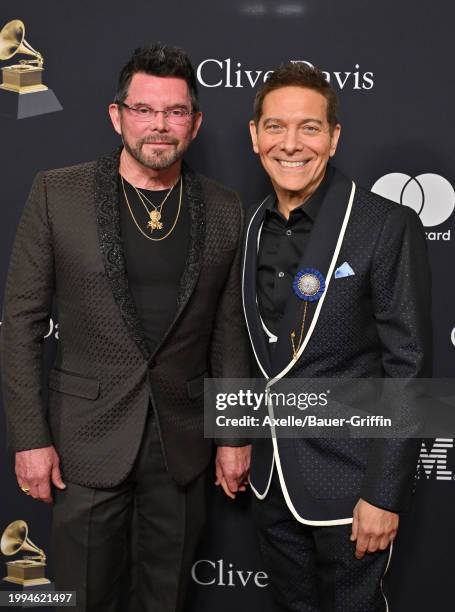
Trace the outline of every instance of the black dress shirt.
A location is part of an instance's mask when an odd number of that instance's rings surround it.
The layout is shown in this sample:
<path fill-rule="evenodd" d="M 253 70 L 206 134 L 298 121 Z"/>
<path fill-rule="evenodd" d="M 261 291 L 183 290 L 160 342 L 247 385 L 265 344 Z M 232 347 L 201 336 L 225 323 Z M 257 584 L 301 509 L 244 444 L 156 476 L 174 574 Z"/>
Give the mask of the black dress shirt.
<path fill-rule="evenodd" d="M 177 307 L 177 298 L 181 279 L 184 269 L 190 240 L 190 220 L 185 200 L 184 185 L 179 218 L 172 233 L 166 238 L 157 242 L 149 240 L 142 235 L 134 222 L 124 197 L 122 185 L 120 180 L 119 188 L 120 221 L 129 286 L 148 345 L 152 353 L 173 320 Z M 133 188 L 128 182 L 124 181 L 127 197 L 136 221 L 146 234 L 155 238 L 161 238 L 170 230 L 178 213 L 180 189 L 179 182 L 174 188 L 170 196 L 162 207 L 162 217 L 163 229 L 151 232 L 147 228 L 148 214 Z M 156 205 L 161 203 L 168 191 L 152 191 L 141 189 L 140 191 Z M 151 210 L 152 206 L 146 201 L 147 207 Z"/>
<path fill-rule="evenodd" d="M 333 174 L 333 169 L 328 165 L 324 178 L 312 196 L 303 204 L 292 210 L 287 221 L 278 209 L 276 200 L 271 200 L 267 207 L 261 234 L 258 256 L 257 295 L 259 310 L 264 323 L 272 334 L 276 334 L 289 296 L 289 288 L 298 269 L 299 262 L 302 257 L 319 210 L 328 188 Z"/>

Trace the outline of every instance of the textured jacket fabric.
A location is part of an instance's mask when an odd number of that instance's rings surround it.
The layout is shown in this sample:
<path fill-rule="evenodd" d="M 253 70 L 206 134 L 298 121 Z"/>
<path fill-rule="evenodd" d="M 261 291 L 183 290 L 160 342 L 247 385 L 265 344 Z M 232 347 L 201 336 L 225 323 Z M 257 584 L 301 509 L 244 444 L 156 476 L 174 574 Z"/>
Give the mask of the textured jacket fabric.
<path fill-rule="evenodd" d="M 153 353 L 149 352 L 128 286 L 120 231 L 118 181 L 119 156 L 117 152 L 90 163 L 39 173 L 34 183 L 18 227 L 10 263 L 5 294 L 1 344 L 3 390 L 10 447 L 15 451 L 55 445 L 60 457 L 64 478 L 71 482 L 92 487 L 112 487 L 124 480 L 133 466 L 140 444 L 151 400 L 168 469 L 178 484 L 188 483 L 208 465 L 212 443 L 203 437 L 203 400 L 204 376 L 242 377 L 248 374 L 248 348 L 241 310 L 240 263 L 242 208 L 235 193 L 183 166 L 183 177 L 190 219 L 190 244 L 173 321 Z M 56 358 L 48 377 L 49 393 L 48 405 L 44 404 L 42 390 L 42 345 L 54 298 L 57 309 L 60 334 Z"/>
<path fill-rule="evenodd" d="M 414 211 L 357 187 L 342 244 L 335 265 L 335 270 L 347 261 L 355 273 L 341 278 L 332 277 L 313 332 L 301 356 L 285 374 L 285 378 L 403 378 L 430 377 L 432 369 L 431 279 L 425 236 L 421 223 Z M 351 518 L 353 507 L 360 497 L 379 507 L 399 511 L 406 506 L 412 489 L 420 445 L 420 439 L 348 439 L 308 438 L 304 439 L 277 439 L 278 458 L 290 503 L 299 517 L 311 521 L 335 521 Z M 279 339 L 272 356 L 268 353 L 254 298 L 254 273 L 257 238 L 263 218 L 264 203 L 249 214 L 244 279 L 245 307 L 251 339 L 262 374 L 270 378 L 278 375 L 292 359 L 290 333 L 300 321 L 298 301 L 290 286 L 289 305 L 278 333 Z M 314 267 L 326 274 L 340 230 L 352 187 L 351 182 L 337 170 L 323 203 L 299 268 Z M 261 496 L 267 491 L 274 455 L 271 439 L 254 441 L 251 482 Z M 316 306 L 313 302 L 306 325 L 309 330 Z M 401 416 L 405 422 L 407 406 L 403 406 Z"/>

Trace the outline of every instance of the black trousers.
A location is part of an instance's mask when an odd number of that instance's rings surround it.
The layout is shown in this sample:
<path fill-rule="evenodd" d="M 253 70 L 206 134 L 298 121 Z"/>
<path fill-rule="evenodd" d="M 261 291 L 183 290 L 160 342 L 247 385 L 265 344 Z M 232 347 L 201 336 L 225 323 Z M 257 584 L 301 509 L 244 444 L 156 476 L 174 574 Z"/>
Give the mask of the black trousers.
<path fill-rule="evenodd" d="M 383 579 L 390 557 L 390 550 L 365 555 L 361 561 L 354 557 L 355 543 L 350 541 L 351 525 L 313 527 L 299 523 L 289 511 L 282 493 L 277 473 L 275 468 L 270 489 L 265 499 L 261 501 L 254 497 L 253 513 L 258 531 L 260 548 L 266 571 L 269 575 L 271 590 L 278 611 L 283 612 L 390 612 L 384 591 Z"/>
<path fill-rule="evenodd" d="M 132 471 L 124 482 L 111 489 L 95 489 L 68 483 L 65 491 L 54 491 L 55 497 L 53 513 L 52 544 L 56 588 L 60 590 L 75 590 L 77 594 L 77 612 L 174 612 L 184 610 L 184 602 L 195 550 L 204 525 L 206 514 L 206 473 L 185 487 L 178 486 L 169 476 L 164 463 L 160 442 L 152 411 L 150 411 L 139 453 Z"/>

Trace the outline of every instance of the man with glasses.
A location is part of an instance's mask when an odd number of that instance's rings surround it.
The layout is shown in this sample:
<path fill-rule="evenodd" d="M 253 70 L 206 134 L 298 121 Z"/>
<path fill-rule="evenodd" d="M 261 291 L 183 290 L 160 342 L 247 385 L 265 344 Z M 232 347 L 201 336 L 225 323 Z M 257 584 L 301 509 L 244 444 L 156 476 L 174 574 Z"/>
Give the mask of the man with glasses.
<path fill-rule="evenodd" d="M 21 490 L 35 499 L 53 503 L 53 562 L 57 589 L 77 591 L 77 610 L 170 612 L 182 610 L 192 558 L 205 518 L 206 469 L 211 457 L 211 442 L 203 436 L 203 404 L 204 376 L 242 377 L 248 375 L 248 351 L 240 304 L 239 259 L 243 212 L 237 194 L 191 170 L 181 159 L 201 126 L 195 72 L 183 50 L 158 44 L 137 50 L 121 72 L 115 101 L 109 107 L 111 120 L 124 145 L 121 149 L 94 162 L 38 174 L 19 224 L 8 275 L 2 330 L 2 373 L 10 446 L 16 453 L 16 475 Z M 234 440 L 232 446 L 218 449 L 218 481 L 229 493 L 236 484 L 242 490 L 248 470 L 249 448 Z M 48 379 L 49 395 L 46 407 L 41 387 L 41 348 L 54 297 L 59 316 L 60 336 L 56 358 Z M 229 466 L 229 490 L 221 468 Z"/>

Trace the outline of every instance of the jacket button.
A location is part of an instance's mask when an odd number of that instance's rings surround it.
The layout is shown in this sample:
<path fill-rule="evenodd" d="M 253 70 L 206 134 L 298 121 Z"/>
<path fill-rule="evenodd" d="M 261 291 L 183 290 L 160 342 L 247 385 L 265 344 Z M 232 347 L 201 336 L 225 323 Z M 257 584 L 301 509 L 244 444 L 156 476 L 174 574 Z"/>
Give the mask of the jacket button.
<path fill-rule="evenodd" d="M 155 358 L 154 360 L 154 358 L 149 361 L 149 367 L 151 368 L 155 367 L 157 363 Z"/>

